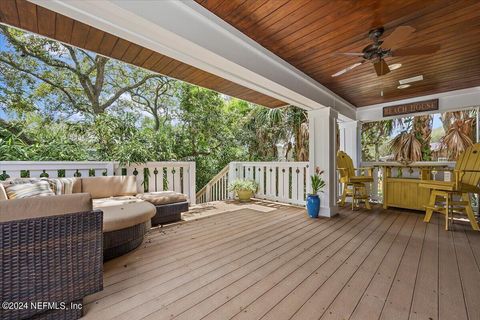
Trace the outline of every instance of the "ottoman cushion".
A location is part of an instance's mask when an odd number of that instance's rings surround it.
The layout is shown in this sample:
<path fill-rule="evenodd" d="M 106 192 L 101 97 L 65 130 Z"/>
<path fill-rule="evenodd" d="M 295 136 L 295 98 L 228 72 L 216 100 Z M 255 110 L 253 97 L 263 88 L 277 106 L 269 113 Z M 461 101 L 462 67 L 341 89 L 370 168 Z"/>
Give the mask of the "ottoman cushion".
<path fill-rule="evenodd" d="M 139 194 L 136 195 L 137 198 L 140 199 L 147 201 L 157 206 L 162 205 L 187 201 L 187 197 L 185 194 L 179 193 L 172 191 L 163 191 L 159 192 L 154 192 Z"/>
<path fill-rule="evenodd" d="M 94 209 L 99 209 L 103 211 L 103 232 L 108 232 L 122 229 L 132 227 L 132 226 L 147 222 L 156 214 L 155 206 L 145 201 L 143 201 L 134 197 L 114 197 L 110 198 L 93 199 L 93 205 Z"/>

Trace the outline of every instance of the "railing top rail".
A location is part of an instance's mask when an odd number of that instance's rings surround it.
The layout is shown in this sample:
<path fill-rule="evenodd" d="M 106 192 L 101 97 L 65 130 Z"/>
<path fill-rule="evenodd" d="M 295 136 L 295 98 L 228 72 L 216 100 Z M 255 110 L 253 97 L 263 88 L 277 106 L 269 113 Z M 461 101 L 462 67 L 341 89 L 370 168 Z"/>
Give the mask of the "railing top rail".
<path fill-rule="evenodd" d="M 395 166 L 408 167 L 441 166 L 455 166 L 456 161 L 423 161 L 413 162 L 406 165 L 403 164 L 399 162 L 393 161 L 364 161 L 360 163 L 363 165 L 361 166 Z"/>
<path fill-rule="evenodd" d="M 0 161 L 0 165 L 41 165 L 45 164 L 64 165 L 80 164 L 91 165 L 96 165 L 96 164 L 100 165 L 104 165 L 113 163 L 115 162 L 107 161 Z"/>
<path fill-rule="evenodd" d="M 155 166 L 164 166 L 162 167 L 173 166 L 177 167 L 180 166 L 188 166 L 196 162 L 192 161 L 154 161 L 156 162 L 137 163 L 133 163 L 125 164 L 125 166 L 130 166 L 128 167 L 137 166 L 146 166 L 150 167 Z"/>
<path fill-rule="evenodd" d="M 255 166 L 265 166 L 269 165 L 276 166 L 283 166 L 287 167 L 294 166 L 306 166 L 310 163 L 308 162 L 249 162 L 245 161 L 247 162 L 232 162 L 232 164 L 242 165 Z"/>

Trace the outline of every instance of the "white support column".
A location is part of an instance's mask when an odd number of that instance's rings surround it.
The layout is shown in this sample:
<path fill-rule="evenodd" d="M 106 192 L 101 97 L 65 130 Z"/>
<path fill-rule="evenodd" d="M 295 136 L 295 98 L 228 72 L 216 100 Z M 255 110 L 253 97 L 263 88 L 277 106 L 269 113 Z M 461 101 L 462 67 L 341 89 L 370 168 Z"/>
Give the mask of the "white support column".
<path fill-rule="evenodd" d="M 331 217 L 337 214 L 338 207 L 336 201 L 337 176 L 336 171 L 336 128 L 338 113 L 331 108 L 322 108 L 324 109 L 313 110 L 308 112 L 309 124 L 309 175 L 312 175 L 317 167 L 324 171 L 323 177 L 327 183 L 323 193 L 320 194 L 321 203 L 320 216 Z"/>
<path fill-rule="evenodd" d="M 360 167 L 361 157 L 361 121 L 346 121 L 344 122 L 339 122 L 340 145 L 340 149 L 348 154 L 352 159 L 355 167 Z"/>

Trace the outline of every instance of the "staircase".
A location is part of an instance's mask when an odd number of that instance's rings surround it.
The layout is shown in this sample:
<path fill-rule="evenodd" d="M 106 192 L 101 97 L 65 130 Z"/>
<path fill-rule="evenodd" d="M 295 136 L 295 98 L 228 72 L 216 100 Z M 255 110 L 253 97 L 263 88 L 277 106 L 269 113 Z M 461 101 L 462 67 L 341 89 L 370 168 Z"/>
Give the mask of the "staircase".
<path fill-rule="evenodd" d="M 204 203 L 212 201 L 220 201 L 232 199 L 233 195 L 228 190 L 228 182 L 237 178 L 254 180 L 258 183 L 259 187 L 257 192 L 254 197 L 259 199 L 263 199 L 285 203 L 304 205 L 307 191 L 310 183 L 309 175 L 308 162 L 232 162 L 225 167 L 202 188 L 196 195 L 196 203 Z"/>

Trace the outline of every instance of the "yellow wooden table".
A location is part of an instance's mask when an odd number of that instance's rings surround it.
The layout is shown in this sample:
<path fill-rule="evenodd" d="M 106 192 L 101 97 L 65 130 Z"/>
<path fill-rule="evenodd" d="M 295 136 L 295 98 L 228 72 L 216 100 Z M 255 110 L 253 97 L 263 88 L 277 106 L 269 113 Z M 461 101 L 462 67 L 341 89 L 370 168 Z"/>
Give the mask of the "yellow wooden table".
<path fill-rule="evenodd" d="M 384 164 L 377 165 L 382 172 L 383 179 L 382 182 L 383 204 L 383 208 L 393 207 L 425 211 L 425 205 L 428 205 L 430 193 L 428 189 L 418 187 L 422 181 L 432 179 L 432 172 L 435 172 L 435 169 L 449 169 L 445 164 L 437 164 L 430 162 L 425 164 L 417 163 L 411 165 L 395 164 Z M 413 172 L 419 172 L 414 177 L 412 174 Z"/>

